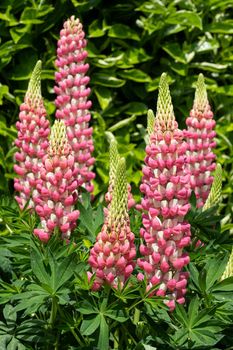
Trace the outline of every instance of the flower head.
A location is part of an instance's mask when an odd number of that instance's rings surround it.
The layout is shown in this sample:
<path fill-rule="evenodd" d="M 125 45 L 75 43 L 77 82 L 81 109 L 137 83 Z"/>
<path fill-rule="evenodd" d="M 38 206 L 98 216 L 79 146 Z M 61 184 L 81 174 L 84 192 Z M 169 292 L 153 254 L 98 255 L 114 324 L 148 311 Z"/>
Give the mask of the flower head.
<path fill-rule="evenodd" d="M 140 280 L 145 277 L 147 284 L 147 289 L 150 290 L 152 286 L 158 285 L 158 290 L 154 292 L 159 296 L 163 296 L 167 297 L 166 303 L 172 311 L 175 307 L 175 300 L 179 303 L 184 303 L 184 297 L 186 290 L 187 274 L 181 270 L 189 261 L 189 257 L 183 250 L 190 242 L 190 225 L 184 221 L 184 217 L 190 206 L 188 202 L 190 194 L 189 183 L 189 176 L 185 171 L 185 155 L 187 147 L 183 140 L 183 133 L 179 130 L 174 114 L 166 74 L 162 74 L 159 86 L 159 93 L 157 105 L 157 111 L 154 123 L 154 129 L 150 137 L 150 142 L 146 148 L 147 155 L 145 159 L 146 166 L 143 169 L 143 177 L 140 189 L 144 196 L 140 205 L 144 211 L 143 216 L 143 227 L 140 232 L 143 242 L 140 246 L 140 252 L 143 257 L 138 259 L 138 266 L 144 271 L 137 276 Z"/>
<path fill-rule="evenodd" d="M 60 39 L 58 42 L 57 55 L 57 59 L 55 63 L 58 69 L 55 75 L 56 85 L 54 89 L 57 96 L 55 103 L 57 108 L 56 117 L 64 121 L 67 127 L 67 137 L 72 148 L 75 159 L 75 171 L 79 186 L 85 187 L 90 192 L 94 189 L 91 180 L 96 176 L 90 169 L 94 162 L 92 155 L 94 149 L 92 137 L 92 128 L 88 127 L 91 116 L 89 110 L 91 106 L 91 101 L 87 99 L 90 93 L 90 89 L 87 85 L 90 79 L 86 76 L 89 66 L 85 61 L 87 56 L 85 34 L 82 28 L 80 21 L 73 16 L 65 22 L 63 28 L 60 33 Z"/>
<path fill-rule="evenodd" d="M 104 283 L 110 284 L 113 288 L 122 287 L 132 272 L 135 264 L 134 259 L 136 255 L 136 251 L 134 243 L 134 234 L 131 232 L 128 213 L 128 193 L 125 164 L 125 160 L 122 158 L 118 161 L 115 179 L 110 206 L 101 231 L 97 236 L 94 246 L 90 252 L 89 263 L 92 269 L 92 274 L 96 273 L 93 289 L 99 289 L 102 285 Z"/>
<path fill-rule="evenodd" d="M 19 121 L 15 124 L 18 130 L 18 136 L 15 143 L 18 148 L 18 152 L 14 155 L 17 163 L 14 167 L 15 172 L 20 176 L 14 180 L 14 187 L 20 194 L 16 198 L 21 208 L 25 207 L 26 202 L 30 200 L 29 204 L 30 208 L 34 206 L 33 201 L 29 199 L 35 196 L 35 190 L 38 180 L 39 169 L 41 165 L 42 159 L 46 153 L 48 145 L 49 126 L 49 122 L 46 118 L 46 113 L 41 94 L 41 82 L 40 78 L 41 74 L 41 61 L 38 61 L 33 71 L 25 97 L 24 102 L 20 107 Z"/>
<path fill-rule="evenodd" d="M 193 107 L 188 118 L 186 120 L 187 130 L 184 130 L 184 134 L 187 140 L 188 149 L 187 156 L 188 167 L 191 174 L 191 187 L 194 191 L 197 198 L 197 206 L 202 208 L 209 194 L 211 185 L 213 181 L 213 177 L 211 173 L 215 168 L 215 156 L 212 151 L 216 144 L 213 140 L 216 134 L 213 130 L 215 123 L 211 109 L 208 101 L 206 88 L 204 80 L 204 77 L 201 73 L 198 78 L 195 95 Z"/>
<path fill-rule="evenodd" d="M 34 200 L 36 205 L 35 208 L 37 213 L 41 219 L 41 228 L 34 230 L 34 233 L 43 241 L 47 242 L 56 228 L 60 230 L 62 234 L 62 238 L 69 238 L 72 230 L 76 226 L 76 222 L 79 216 L 79 211 L 74 209 L 74 205 L 77 197 L 76 192 L 78 184 L 74 174 L 74 157 L 66 135 L 66 128 L 63 121 L 55 121 L 51 131 L 48 153 L 43 159 L 43 166 L 40 167 L 40 177 L 41 181 L 37 186 L 38 195 Z"/>
<path fill-rule="evenodd" d="M 120 160 L 120 156 L 118 152 L 117 143 L 114 138 L 110 143 L 109 154 L 109 161 L 110 165 L 109 172 L 109 184 L 108 191 L 105 196 L 105 198 L 106 202 L 110 205 L 112 199 L 112 195 L 115 183 L 117 170 L 117 167 Z M 130 184 L 127 184 L 128 192 L 128 209 L 129 209 L 135 205 L 135 201 L 134 200 L 131 192 L 131 188 Z M 108 209 L 104 211 L 107 213 Z"/>

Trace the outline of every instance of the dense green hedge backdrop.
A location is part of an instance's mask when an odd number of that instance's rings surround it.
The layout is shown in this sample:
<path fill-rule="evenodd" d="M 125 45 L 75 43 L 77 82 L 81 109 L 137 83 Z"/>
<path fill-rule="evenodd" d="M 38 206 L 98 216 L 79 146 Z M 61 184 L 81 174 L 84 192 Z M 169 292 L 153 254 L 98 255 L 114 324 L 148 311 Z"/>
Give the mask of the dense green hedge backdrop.
<path fill-rule="evenodd" d="M 96 170 L 95 195 L 105 191 L 108 179 L 108 145 L 106 132 L 113 132 L 119 143 L 120 153 L 127 157 L 128 176 L 133 186 L 133 191 L 139 196 L 138 187 L 141 176 L 141 165 L 144 158 L 146 114 L 148 108 L 155 109 L 159 77 L 163 71 L 169 73 L 173 101 L 176 115 L 180 127 L 184 127 L 184 121 L 192 106 L 195 83 L 198 74 L 202 72 L 206 76 L 209 98 L 217 120 L 218 145 L 217 152 L 219 162 L 223 163 L 225 184 L 224 189 L 224 204 L 227 216 L 225 220 L 229 221 L 232 210 L 232 184 L 233 179 L 232 162 L 232 136 L 233 126 L 232 122 L 233 70 L 233 5 L 231 0 L 178 0 L 174 1 L 158 0 L 143 1 L 139 0 L 116 1 L 92 0 L 88 1 L 66 0 L 51 1 L 47 0 L 1 0 L 0 5 L 0 161 L 0 189 L 1 193 L 13 190 L 12 156 L 15 150 L 13 144 L 16 134 L 15 123 L 18 117 L 19 106 L 23 99 L 31 72 L 38 58 L 43 61 L 43 93 L 49 118 L 53 120 L 55 111 L 53 90 L 55 69 L 54 62 L 56 55 L 56 42 L 64 21 L 71 15 L 79 17 L 83 24 L 88 42 L 91 84 L 93 105 L 92 109 L 95 144 Z"/>

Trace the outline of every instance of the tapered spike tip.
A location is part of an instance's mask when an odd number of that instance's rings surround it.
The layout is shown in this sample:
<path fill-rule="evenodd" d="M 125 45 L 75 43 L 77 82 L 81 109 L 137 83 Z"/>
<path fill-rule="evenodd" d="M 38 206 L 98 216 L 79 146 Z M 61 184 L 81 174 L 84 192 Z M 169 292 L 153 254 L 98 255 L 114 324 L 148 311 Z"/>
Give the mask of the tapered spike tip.
<path fill-rule="evenodd" d="M 221 197 L 222 185 L 222 168 L 220 164 L 217 164 L 214 176 L 214 180 L 208 197 L 204 206 L 203 205 L 203 210 L 206 210 L 216 205 L 220 202 Z"/>
<path fill-rule="evenodd" d="M 149 137 L 150 137 L 154 130 L 155 120 L 154 112 L 150 109 L 149 108 L 147 115 L 147 130 Z"/>
<path fill-rule="evenodd" d="M 126 167 L 125 160 L 124 158 L 120 158 L 117 165 L 115 182 L 112 196 L 112 200 L 110 208 L 110 216 L 111 224 L 115 226 L 115 227 L 124 223 L 126 216 L 127 218 L 128 196 L 128 191 L 126 173 Z"/>
<path fill-rule="evenodd" d="M 163 131 L 170 130 L 174 130 L 176 126 L 176 123 L 173 108 L 167 76 L 166 72 L 161 75 L 159 86 L 159 91 L 157 105 L 157 109 L 155 121 L 157 126 L 159 126 Z"/>
<path fill-rule="evenodd" d="M 205 82 L 204 75 L 201 73 L 200 73 L 197 81 L 195 93 L 194 104 L 193 108 L 200 111 L 200 112 L 204 112 L 205 110 L 208 106 L 209 105 L 208 100 L 207 92 Z"/>
<path fill-rule="evenodd" d="M 42 63 L 39 59 L 36 64 L 31 75 L 31 76 L 28 87 L 25 97 L 25 102 L 26 102 L 33 107 L 37 107 L 42 103 L 41 88 L 41 77 Z"/>
<path fill-rule="evenodd" d="M 224 280 L 225 279 L 233 276 L 233 249 L 232 249 L 229 259 L 224 272 L 222 276 L 221 280 Z"/>

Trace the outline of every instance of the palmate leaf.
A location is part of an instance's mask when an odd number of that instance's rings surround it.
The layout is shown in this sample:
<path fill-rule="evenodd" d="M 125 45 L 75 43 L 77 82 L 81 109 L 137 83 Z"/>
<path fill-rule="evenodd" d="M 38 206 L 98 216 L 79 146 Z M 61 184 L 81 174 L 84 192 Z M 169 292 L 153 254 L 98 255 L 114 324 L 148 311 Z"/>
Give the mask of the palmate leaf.
<path fill-rule="evenodd" d="M 184 348 L 190 348 L 192 349 L 209 346 L 213 346 L 224 336 L 220 334 L 222 328 L 221 323 L 218 319 L 214 318 L 211 314 L 211 310 L 205 309 L 201 311 L 199 309 L 200 301 L 197 297 L 192 299 L 187 313 L 182 305 L 177 305 L 175 313 L 175 317 L 180 325 L 178 330 L 174 334 L 172 337 L 172 340 L 176 346 L 184 346 Z M 189 344 L 189 347 L 186 345 Z"/>

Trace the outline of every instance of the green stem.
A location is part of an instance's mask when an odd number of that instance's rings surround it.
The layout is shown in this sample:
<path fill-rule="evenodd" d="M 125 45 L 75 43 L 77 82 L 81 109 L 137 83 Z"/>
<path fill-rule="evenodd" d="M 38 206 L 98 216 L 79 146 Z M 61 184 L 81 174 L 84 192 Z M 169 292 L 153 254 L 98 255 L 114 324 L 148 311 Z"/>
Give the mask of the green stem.
<path fill-rule="evenodd" d="M 77 341 L 79 344 L 79 345 L 83 346 L 87 345 L 86 344 L 82 342 L 82 341 L 75 331 L 74 328 L 75 327 L 72 327 L 68 324 L 67 324 L 70 330 L 74 337 Z"/>
<path fill-rule="evenodd" d="M 144 301 L 144 299 L 142 299 L 138 301 L 129 307 L 127 311 L 129 311 L 136 306 Z"/>
<path fill-rule="evenodd" d="M 72 334 L 79 344 L 79 345 L 84 346 L 86 345 L 86 343 L 84 339 L 83 338 L 83 342 L 75 331 L 75 327 L 71 326 L 66 320 L 65 314 L 64 313 L 59 304 L 58 307 L 58 311 L 60 315 L 64 320 L 69 328 Z"/>
<path fill-rule="evenodd" d="M 136 308 L 135 309 L 134 315 L 133 322 L 136 326 L 139 321 L 140 319 L 140 310 Z"/>
<path fill-rule="evenodd" d="M 120 349 L 119 348 L 119 332 L 117 328 L 113 335 L 114 339 L 114 350 Z"/>
<path fill-rule="evenodd" d="M 134 344 L 134 345 L 138 345 L 138 344 L 131 334 L 129 333 L 127 328 L 126 328 L 124 324 L 122 324 L 123 329 L 125 330 L 125 334 L 128 334 L 129 338 L 131 339 Z"/>
<path fill-rule="evenodd" d="M 56 318 L 57 312 L 57 299 L 56 297 L 52 297 L 52 304 L 50 316 L 49 323 L 50 327 L 52 328 Z"/>

